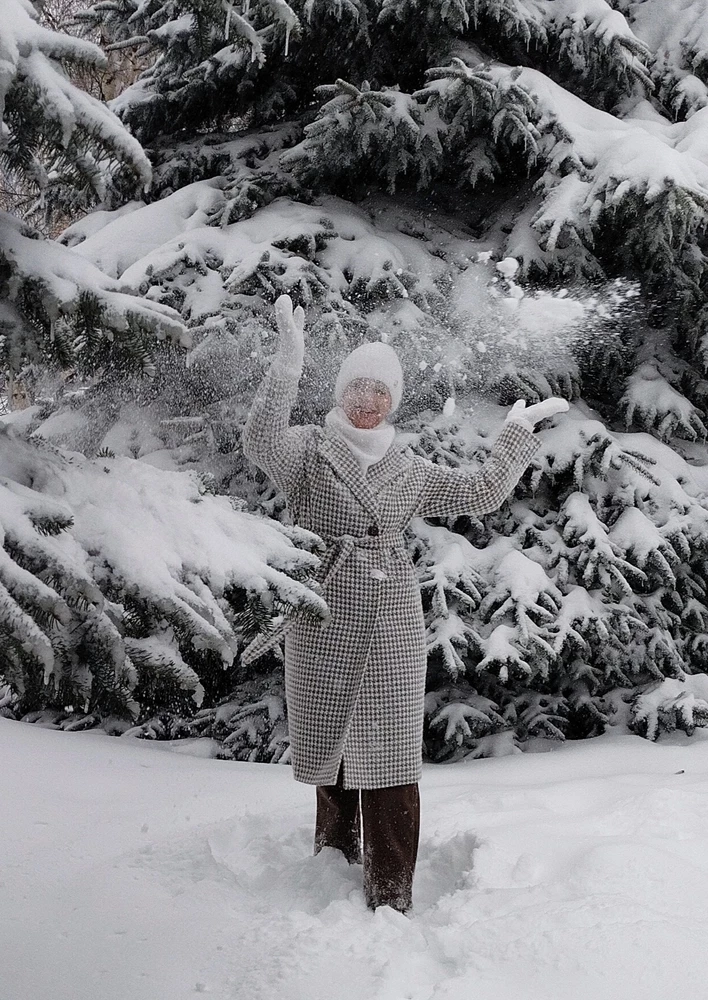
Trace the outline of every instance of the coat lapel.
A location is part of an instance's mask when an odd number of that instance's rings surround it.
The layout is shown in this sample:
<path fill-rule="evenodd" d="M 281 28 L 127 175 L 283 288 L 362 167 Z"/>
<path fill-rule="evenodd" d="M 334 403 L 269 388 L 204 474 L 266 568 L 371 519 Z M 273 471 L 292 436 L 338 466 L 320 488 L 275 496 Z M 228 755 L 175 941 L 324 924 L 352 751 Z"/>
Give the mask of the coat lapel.
<path fill-rule="evenodd" d="M 373 516 L 377 516 L 377 504 L 374 496 L 369 487 L 355 458 L 344 440 L 335 433 L 326 431 L 318 447 L 319 452 L 366 510 Z"/>
<path fill-rule="evenodd" d="M 379 499 L 384 492 L 387 492 L 406 471 L 409 465 L 400 448 L 394 443 L 381 460 L 370 467 L 367 475 L 366 482 L 372 493 Z"/>
<path fill-rule="evenodd" d="M 327 430 L 323 436 L 317 450 L 331 466 L 361 504 L 374 517 L 378 516 L 380 505 L 380 495 L 405 469 L 405 461 L 400 450 L 394 444 L 380 461 L 372 465 L 366 478 L 354 456 L 345 441 L 336 433 Z"/>

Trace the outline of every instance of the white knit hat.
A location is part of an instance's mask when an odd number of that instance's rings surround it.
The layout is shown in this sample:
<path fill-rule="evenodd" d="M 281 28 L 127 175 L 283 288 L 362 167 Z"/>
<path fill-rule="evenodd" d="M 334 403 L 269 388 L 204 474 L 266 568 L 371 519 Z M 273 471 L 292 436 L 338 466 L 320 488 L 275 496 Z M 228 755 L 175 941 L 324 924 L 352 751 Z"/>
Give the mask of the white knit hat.
<path fill-rule="evenodd" d="M 388 387 L 392 400 L 391 413 L 399 406 L 402 397 L 403 383 L 403 371 L 397 355 L 392 347 L 382 342 L 373 342 L 360 345 L 345 358 L 340 368 L 335 385 L 335 400 L 340 405 L 345 390 L 349 383 L 360 378 L 367 378 L 382 382 Z"/>

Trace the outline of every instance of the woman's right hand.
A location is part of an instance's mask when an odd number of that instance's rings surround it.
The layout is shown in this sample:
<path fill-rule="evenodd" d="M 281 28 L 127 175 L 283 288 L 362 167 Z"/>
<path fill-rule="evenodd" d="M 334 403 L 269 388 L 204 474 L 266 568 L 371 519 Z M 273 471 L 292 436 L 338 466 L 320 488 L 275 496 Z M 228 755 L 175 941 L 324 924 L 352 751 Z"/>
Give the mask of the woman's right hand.
<path fill-rule="evenodd" d="M 276 320 L 279 332 L 278 357 L 282 366 L 300 373 L 304 360 L 304 329 L 305 313 L 300 305 L 293 311 L 292 301 L 289 295 L 283 294 L 276 300 L 275 307 Z"/>

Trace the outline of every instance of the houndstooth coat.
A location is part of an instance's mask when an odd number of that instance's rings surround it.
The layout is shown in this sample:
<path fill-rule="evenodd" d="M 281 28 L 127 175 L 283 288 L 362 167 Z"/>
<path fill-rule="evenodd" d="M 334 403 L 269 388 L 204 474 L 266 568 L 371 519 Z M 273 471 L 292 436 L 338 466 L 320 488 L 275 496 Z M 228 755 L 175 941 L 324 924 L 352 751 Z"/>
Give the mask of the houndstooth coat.
<path fill-rule="evenodd" d="M 315 785 L 335 784 L 343 760 L 345 787 L 370 789 L 417 782 L 420 778 L 426 662 L 425 630 L 418 580 L 402 535 L 413 516 L 481 515 L 497 508 L 514 487 L 540 443 L 533 433 L 518 424 L 506 424 L 481 472 L 472 475 L 404 454 L 395 442 L 384 456 L 363 474 L 345 441 L 332 430 L 313 425 L 289 426 L 289 415 L 297 392 L 298 376 L 273 366 L 257 392 L 243 435 L 244 452 L 284 492 L 293 521 L 323 537 L 327 547 L 318 575 L 332 617 L 326 625 L 295 618 L 289 623 L 285 637 L 285 681 L 294 778 Z"/>

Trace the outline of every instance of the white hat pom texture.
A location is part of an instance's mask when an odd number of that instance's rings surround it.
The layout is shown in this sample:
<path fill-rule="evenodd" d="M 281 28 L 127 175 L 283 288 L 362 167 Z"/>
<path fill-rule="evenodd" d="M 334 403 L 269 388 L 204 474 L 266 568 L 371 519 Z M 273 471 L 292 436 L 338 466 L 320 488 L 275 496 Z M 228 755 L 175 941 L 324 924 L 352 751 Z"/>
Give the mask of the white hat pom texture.
<path fill-rule="evenodd" d="M 403 382 L 403 371 L 396 352 L 390 345 L 380 342 L 374 342 L 361 344 L 345 358 L 340 368 L 335 385 L 335 400 L 340 405 L 346 386 L 355 379 L 367 378 L 382 382 L 388 387 L 392 400 L 391 413 L 397 409 L 402 398 Z"/>

